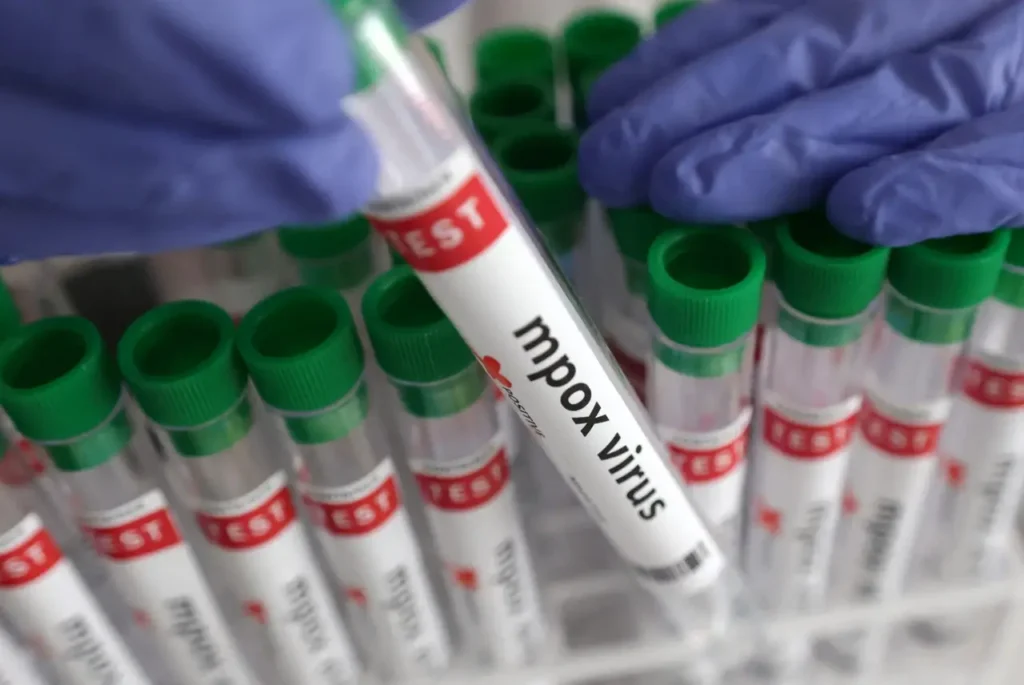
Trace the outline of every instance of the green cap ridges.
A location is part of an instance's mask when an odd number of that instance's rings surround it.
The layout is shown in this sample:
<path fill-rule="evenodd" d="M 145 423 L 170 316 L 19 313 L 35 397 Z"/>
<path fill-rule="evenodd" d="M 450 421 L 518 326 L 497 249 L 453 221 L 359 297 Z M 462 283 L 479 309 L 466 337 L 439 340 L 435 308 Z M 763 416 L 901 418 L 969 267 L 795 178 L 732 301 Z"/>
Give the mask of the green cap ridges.
<path fill-rule="evenodd" d="M 576 154 L 578 139 L 574 132 L 559 128 L 555 123 L 530 125 L 498 138 L 492 150 L 495 158 L 526 211 L 542 234 L 550 250 L 558 256 L 569 252 L 578 242 L 583 211 L 586 197 L 579 182 Z"/>
<path fill-rule="evenodd" d="M 331 6 L 348 29 L 349 43 L 354 54 L 356 62 L 356 91 L 362 90 L 374 84 L 385 70 L 375 44 L 380 40 L 380 23 L 383 22 L 392 38 L 402 45 L 407 41 L 407 31 L 394 3 L 389 0 L 328 0 Z"/>
<path fill-rule="evenodd" d="M 893 250 L 888 272 L 889 284 L 894 292 L 887 300 L 886 321 L 902 335 L 919 342 L 934 344 L 949 344 L 962 342 L 969 336 L 976 306 L 993 294 L 1010 242 L 1010 232 L 1006 230 L 936 239 Z"/>
<path fill-rule="evenodd" d="M 470 96 L 469 107 L 470 115 L 476 129 L 486 143 L 493 144 L 501 135 L 515 131 L 523 126 L 539 122 L 554 122 L 556 117 L 553 93 L 537 80 L 523 79 L 503 81 L 483 84 Z"/>
<path fill-rule="evenodd" d="M 321 443 L 343 437 L 364 420 L 367 410 L 367 395 L 362 379 L 365 363 L 354 320 L 345 300 L 334 290 L 301 286 L 281 291 L 261 301 L 242 319 L 237 332 L 237 345 L 257 391 L 268 406 L 282 413 L 289 433 L 299 443 Z"/>
<path fill-rule="evenodd" d="M 278 242 L 283 251 L 295 260 L 303 284 L 343 290 L 357 287 L 372 276 L 374 265 L 370 224 L 363 215 L 355 215 L 344 220 L 321 226 L 284 226 L 278 232 Z"/>
<path fill-rule="evenodd" d="M 789 221 L 777 227 L 776 236 L 778 255 L 775 278 L 782 298 L 788 306 L 816 322 L 795 316 L 785 307 L 780 308 L 780 327 L 793 338 L 809 345 L 827 347 L 840 346 L 857 340 L 863 331 L 864 321 L 860 315 L 866 311 L 881 291 L 889 252 L 888 248 L 866 245 L 845 236 L 835 230 L 821 211 L 813 211 L 791 217 Z"/>
<path fill-rule="evenodd" d="M 630 53 L 641 40 L 642 32 L 639 22 L 626 14 L 611 10 L 593 10 L 576 14 L 562 29 L 562 43 L 569 74 L 569 79 L 573 94 L 573 113 L 576 124 L 582 128 L 588 123 L 585 102 L 594 79 L 609 67 Z M 584 75 L 589 73 L 587 83 L 583 83 Z"/>
<path fill-rule="evenodd" d="M 214 304 L 203 301 L 180 301 L 161 305 L 138 318 L 127 330 L 118 345 L 118 361 L 121 371 L 139 406 L 152 421 L 165 429 L 178 452 L 187 457 L 212 455 L 229 448 L 247 435 L 252 424 L 251 409 L 245 396 L 248 380 L 244 365 L 235 345 L 235 327 L 229 315 Z"/>
<path fill-rule="evenodd" d="M 683 13 L 701 4 L 698 0 L 674 0 L 676 1 L 667 2 L 658 7 L 654 16 L 654 24 L 656 29 L 660 28 Z"/>
<path fill-rule="evenodd" d="M 477 42 L 475 48 L 475 63 L 477 86 L 502 82 L 524 80 L 535 81 L 553 93 L 555 85 L 555 52 L 551 39 L 540 31 L 526 27 L 506 27 L 485 33 Z"/>
<path fill-rule="evenodd" d="M 4 340 L 16 331 L 20 326 L 22 321 L 20 312 L 16 304 L 10 291 L 1 278 L 0 280 L 0 341 Z"/>
<path fill-rule="evenodd" d="M 777 234 L 780 228 L 787 224 L 787 218 L 782 217 L 748 223 L 748 228 L 758 239 L 767 259 L 767 266 L 764 281 L 769 282 L 774 280 L 775 261 L 777 260 Z"/>
<path fill-rule="evenodd" d="M 363 315 L 378 364 L 396 386 L 404 406 L 413 415 L 427 418 L 451 415 L 471 406 L 483 393 L 487 380 L 471 350 L 431 297 L 409 266 L 395 267 L 377 278 L 369 288 L 363 300 Z"/>
<path fill-rule="evenodd" d="M 44 444 L 55 465 L 63 471 L 80 471 L 100 465 L 124 449 L 131 437 L 131 429 L 123 411 L 117 411 L 121 396 L 121 385 L 115 365 L 106 351 L 100 334 L 92 323 L 82 317 L 56 317 L 40 320 L 25 326 L 11 336 L 0 349 L 0 400 L 17 429 L 30 440 Z"/>
<path fill-rule="evenodd" d="M 656 239 L 665 232 L 674 229 L 708 227 L 704 224 L 687 224 L 676 222 L 657 213 L 647 205 L 629 208 L 608 209 L 607 213 L 613 237 L 625 265 L 627 285 L 630 292 L 637 295 L 646 295 L 648 275 L 647 262 L 650 249 Z"/>
<path fill-rule="evenodd" d="M 1008 305 L 1019 308 L 1024 308 L 1024 230 L 1020 228 L 1010 229 L 1011 236 L 1010 241 L 994 294 L 996 298 Z"/>

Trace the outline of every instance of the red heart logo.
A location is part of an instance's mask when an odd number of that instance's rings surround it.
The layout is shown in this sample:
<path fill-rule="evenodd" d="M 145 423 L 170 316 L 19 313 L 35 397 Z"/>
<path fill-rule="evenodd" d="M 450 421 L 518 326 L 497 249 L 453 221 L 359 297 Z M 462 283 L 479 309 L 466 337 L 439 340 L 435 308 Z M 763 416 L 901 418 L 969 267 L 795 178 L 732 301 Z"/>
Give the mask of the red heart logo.
<path fill-rule="evenodd" d="M 486 371 L 491 378 L 506 388 L 511 388 L 513 384 L 501 372 L 501 365 L 499 361 L 490 356 L 483 356 L 480 360 Z"/>

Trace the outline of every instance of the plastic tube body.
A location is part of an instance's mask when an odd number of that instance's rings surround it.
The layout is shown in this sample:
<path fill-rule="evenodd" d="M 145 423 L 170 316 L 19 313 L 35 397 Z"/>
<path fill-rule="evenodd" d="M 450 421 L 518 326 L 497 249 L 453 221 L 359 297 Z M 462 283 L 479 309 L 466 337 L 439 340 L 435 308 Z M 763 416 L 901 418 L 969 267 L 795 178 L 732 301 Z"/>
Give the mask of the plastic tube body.
<path fill-rule="evenodd" d="M 429 402 L 453 388 L 477 388 L 477 400 L 452 412 L 431 410 L 429 417 L 406 412 L 401 418 L 401 428 L 408 458 L 427 509 L 428 518 L 441 559 L 467 653 L 478 664 L 520 666 L 536 662 L 544 649 L 547 630 L 539 589 L 510 474 L 505 437 L 499 426 L 495 403 L 482 369 L 474 364 L 452 378 L 425 386 L 398 385 L 399 393 L 421 394 Z"/>
<path fill-rule="evenodd" d="M 37 516 L 22 508 L 4 486 L 0 486 L 0 566 L 0 609 L 24 638 L 29 640 L 42 659 L 50 663 L 62 685 L 149 685 L 149 680 L 71 562 L 65 557 Z"/>
<path fill-rule="evenodd" d="M 443 615 L 415 534 L 389 446 L 380 425 L 371 411 L 366 383 L 362 382 L 337 404 L 316 415 L 289 416 L 291 431 L 300 458 L 300 488 L 333 570 L 344 589 L 352 617 L 365 619 L 365 627 L 376 643 L 374 648 L 380 669 L 389 675 L 410 676 L 445 668 L 450 660 L 450 646 Z M 312 428 L 317 418 L 324 427 L 333 420 L 352 426 L 343 436 L 321 442 Z"/>
<path fill-rule="evenodd" d="M 368 218 L 417 272 L 426 287 L 500 383 L 517 412 L 640 580 L 663 604 L 679 610 L 689 598 L 723 578 L 726 562 L 675 480 L 639 403 L 622 381 L 618 369 L 560 281 L 499 184 L 442 99 L 428 86 L 391 32 L 392 26 L 384 15 L 372 12 L 346 18 L 357 45 L 388 72 L 378 74 L 375 82 L 344 101 L 345 109 L 367 129 L 381 152 L 382 170 L 378 196 L 367 208 Z M 699 568 L 689 568 L 684 560 L 699 552 L 703 558 Z"/>
<path fill-rule="evenodd" d="M 29 655 L 16 644 L 12 637 L 0 627 L 0 685 L 45 685 L 46 681 L 37 670 Z"/>

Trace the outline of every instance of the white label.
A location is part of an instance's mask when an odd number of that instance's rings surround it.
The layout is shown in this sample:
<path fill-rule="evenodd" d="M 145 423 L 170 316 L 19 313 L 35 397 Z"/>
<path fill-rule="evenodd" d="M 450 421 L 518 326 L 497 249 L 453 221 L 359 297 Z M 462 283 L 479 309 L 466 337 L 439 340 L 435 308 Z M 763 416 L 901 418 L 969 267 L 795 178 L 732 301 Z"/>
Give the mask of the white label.
<path fill-rule="evenodd" d="M 152 632 L 168 666 L 180 683 L 219 685 L 242 685 L 253 680 L 244 665 L 191 549 L 184 543 L 162 492 L 153 490 L 117 508 L 103 512 L 88 512 L 78 517 L 82 532 L 92 543 L 98 555 L 105 560 L 113 582 L 131 609 L 134 622 L 139 630 Z"/>
<path fill-rule="evenodd" d="M 442 617 L 403 501 L 391 459 L 387 458 L 366 476 L 348 485 L 328 488 L 303 485 L 304 499 L 331 562 L 332 568 L 343 587 L 353 615 L 369 614 L 378 632 L 377 639 L 387 641 L 389 649 L 383 650 L 388 659 L 398 659 L 397 669 L 402 675 L 446 667 L 449 660 L 449 645 Z"/>
<path fill-rule="evenodd" d="M 835 591 L 842 599 L 873 599 L 889 597 L 899 589 L 912 551 L 913 542 L 931 483 L 940 431 L 950 409 L 949 400 L 908 408 L 895 407 L 870 393 L 866 396 L 855 443 L 848 481 L 846 530 L 836 569 Z"/>
<path fill-rule="evenodd" d="M 454 599 L 480 632 L 481 641 L 493 659 L 500 665 L 523 665 L 532 662 L 542 648 L 545 632 L 536 580 L 516 503 L 503 441 L 500 435 L 470 458 L 443 463 L 416 461 L 413 467 L 424 501 Z"/>
<path fill-rule="evenodd" d="M 1024 368 L 1008 359 L 988 359 L 976 356 L 965 359 L 962 393 L 957 397 L 940 442 L 941 472 L 938 483 L 939 515 L 932 538 L 942 563 L 941 573 L 947 578 L 960 578 L 977 573 L 989 548 L 1002 542 L 1011 531 L 1013 519 L 1024 485 Z"/>
<path fill-rule="evenodd" d="M 770 391 L 765 391 L 756 447 L 756 481 L 753 485 L 746 558 L 748 575 L 758 587 L 759 594 L 775 611 L 798 611 L 813 606 L 822 594 L 827 575 L 832 542 L 842 500 L 844 478 L 860 405 L 860 397 L 853 397 L 842 403 L 826 408 L 801 408 L 790 405 Z"/>
<path fill-rule="evenodd" d="M 43 660 L 52 663 L 64 685 L 141 685 L 150 683 L 75 569 L 65 558 L 35 514 L 30 514 L 0 537 L 0 608 Z"/>
<path fill-rule="evenodd" d="M 561 473 L 571 482 L 592 516 L 649 589 L 675 607 L 716 580 L 724 568 L 724 558 L 685 497 L 652 430 L 645 430 L 646 420 L 616 385 L 617 371 L 600 353 L 600 346 L 528 236 L 526 228 L 511 223 L 512 212 L 469 149 L 464 149 L 440 166 L 436 176 L 411 193 L 390 195 L 371 203 L 367 212 L 371 222 L 417 271 L 425 286 L 464 336 Z M 695 568 L 687 560 L 700 559 Z"/>
<path fill-rule="evenodd" d="M 218 566 L 229 578 L 246 615 L 265 629 L 275 651 L 276 660 L 285 680 L 306 685 L 337 685 L 355 682 L 358 672 L 352 645 L 335 611 L 330 591 L 316 564 L 311 548 L 298 520 L 285 474 L 280 471 L 248 494 L 230 501 L 200 503 L 196 516 L 200 529 L 211 544 Z"/>
<path fill-rule="evenodd" d="M 707 521 L 729 537 L 727 549 L 734 549 L 738 542 L 739 518 L 742 507 L 746 462 L 745 458 L 752 410 L 746 407 L 728 426 L 715 431 L 697 432 L 685 432 L 662 426 L 660 432 L 666 442 L 672 462 L 682 477 L 691 500 Z"/>
<path fill-rule="evenodd" d="M 36 670 L 29 657 L 4 631 L 0 629 L 0 685 L 44 685 L 45 682 Z"/>

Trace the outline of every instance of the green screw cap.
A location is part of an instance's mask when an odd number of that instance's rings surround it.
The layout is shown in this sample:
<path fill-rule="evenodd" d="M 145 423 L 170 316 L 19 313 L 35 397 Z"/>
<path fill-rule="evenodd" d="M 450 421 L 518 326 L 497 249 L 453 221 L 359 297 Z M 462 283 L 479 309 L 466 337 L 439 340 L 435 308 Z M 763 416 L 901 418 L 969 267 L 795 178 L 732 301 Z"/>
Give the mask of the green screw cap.
<path fill-rule="evenodd" d="M 524 80 L 502 81 L 494 83 L 486 83 L 477 89 L 470 98 L 469 109 L 472 121 L 485 142 L 492 144 L 504 133 L 512 132 L 526 124 L 537 122 L 555 122 L 555 107 L 552 92 L 537 80 Z"/>
<path fill-rule="evenodd" d="M 507 27 L 485 33 L 475 46 L 475 66 L 478 85 L 508 81 L 531 80 L 553 90 L 555 81 L 555 51 L 551 40 L 543 32 L 523 27 Z"/>
<path fill-rule="evenodd" d="M 646 263 L 650 249 L 656 239 L 665 232 L 674 229 L 706 228 L 710 226 L 703 224 L 687 224 L 673 221 L 657 213 L 647 205 L 631 208 L 609 209 L 607 213 L 611 226 L 613 236 L 620 253 L 626 258 Z"/>
<path fill-rule="evenodd" d="M 279 410 L 289 412 L 310 412 L 326 408 L 343 398 L 359 383 L 364 369 L 363 353 L 354 321 L 345 300 L 332 290 L 301 286 L 281 291 L 261 301 L 244 317 L 238 328 L 237 345 L 255 386 L 266 403 Z"/>
<path fill-rule="evenodd" d="M 0 341 L 4 340 L 16 331 L 21 324 L 21 314 L 14 300 L 12 295 L 4 282 L 0 278 Z"/>
<path fill-rule="evenodd" d="M 368 334 L 379 365 L 389 377 L 400 382 L 413 383 L 430 383 L 450 378 L 475 362 L 475 357 L 465 342 L 431 297 L 409 266 L 395 267 L 376 279 L 365 294 L 362 308 Z"/>
<path fill-rule="evenodd" d="M 808 316 L 824 319 L 843 319 L 858 315 L 868 307 L 880 291 L 884 280 L 889 249 L 860 243 L 837 232 L 828 221 L 823 212 L 816 211 L 796 216 L 778 226 L 776 232 L 778 255 L 776 281 L 783 298 L 791 307 Z"/>
<path fill-rule="evenodd" d="M 93 324 L 82 317 L 56 317 L 37 321 L 20 328 L 0 349 L 0 399 L 18 430 L 31 440 L 42 442 L 67 441 L 94 430 L 109 418 L 120 400 L 121 385 L 116 368 L 105 350 L 101 336 Z"/>
<path fill-rule="evenodd" d="M 778 250 L 777 243 L 778 230 L 787 225 L 787 219 L 782 217 L 749 223 L 748 228 L 758 238 L 767 258 L 766 281 L 774 279 L 775 264 Z"/>
<path fill-rule="evenodd" d="M 893 288 L 910 301 L 929 308 L 948 310 L 970 308 L 979 304 L 993 293 L 1010 241 L 1010 232 L 1004 229 L 991 232 L 929 240 L 921 243 L 893 250 L 888 273 L 889 281 Z"/>
<path fill-rule="evenodd" d="M 372 275 L 374 266 L 373 260 L 370 223 L 361 215 L 356 215 L 347 219 L 322 226 L 287 226 L 278 231 L 278 242 L 283 251 L 298 262 L 298 267 L 304 283 L 324 287 L 346 289 L 360 284 Z"/>
<path fill-rule="evenodd" d="M 118 346 L 118 362 L 124 378 L 141 408 L 151 420 L 167 428 L 192 428 L 219 418 L 235 406 L 247 387 L 246 371 L 235 346 L 235 327 L 229 315 L 214 304 L 203 301 L 180 301 L 162 305 L 141 316 L 126 331 Z"/>
<path fill-rule="evenodd" d="M 665 336 L 678 344 L 691 347 L 712 348 L 728 344 L 747 334 L 757 322 L 766 264 L 764 252 L 753 235 L 737 227 L 722 226 L 684 231 L 674 231 L 660 236 L 651 247 L 648 260 L 649 276 L 648 304 L 652 319 Z"/>
<path fill-rule="evenodd" d="M 1024 309 L 1024 231 L 1020 228 L 1009 229 L 1011 236 L 1004 263 L 1004 267 L 1000 273 L 995 291 L 995 297 L 1008 305 Z"/>
<path fill-rule="evenodd" d="M 639 23 L 633 18 L 623 13 L 607 10 L 596 10 L 577 14 L 562 30 L 562 41 L 568 65 L 570 83 L 577 89 L 583 71 L 595 69 L 605 69 L 621 59 L 631 52 L 641 40 L 642 32 Z"/>
<path fill-rule="evenodd" d="M 698 0 L 678 0 L 662 4 L 656 11 L 654 17 L 654 24 L 656 29 L 660 29 L 664 25 L 685 12 L 701 4 Z"/>
<path fill-rule="evenodd" d="M 493 148 L 493 153 L 507 180 L 515 191 L 527 212 L 539 228 L 552 251 L 557 254 L 568 252 L 578 242 L 580 221 L 586 198 L 579 181 L 576 156 L 578 141 L 576 134 L 552 123 L 527 126 L 499 138 Z"/>

